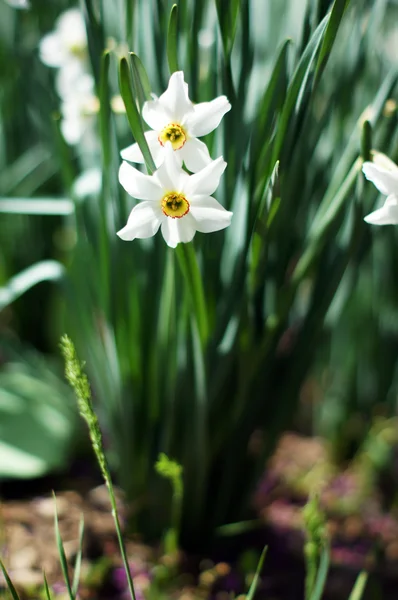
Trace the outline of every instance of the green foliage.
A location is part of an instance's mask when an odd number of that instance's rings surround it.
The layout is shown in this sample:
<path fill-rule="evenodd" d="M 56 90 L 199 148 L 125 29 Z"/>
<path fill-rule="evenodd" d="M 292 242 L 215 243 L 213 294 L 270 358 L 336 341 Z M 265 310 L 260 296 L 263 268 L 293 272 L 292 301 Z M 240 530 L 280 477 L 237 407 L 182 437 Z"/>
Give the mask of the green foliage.
<path fill-rule="evenodd" d="M 52 28 L 58 12 L 70 5 L 66 0 L 45 10 L 35 6 L 22 14 L 3 4 L 0 9 L 3 85 L 0 101 L 0 211 L 11 212 L 0 221 L 3 256 L 0 263 L 1 290 L 15 307 L 15 278 L 21 277 L 28 295 L 44 278 L 62 282 L 63 330 L 69 330 L 87 366 L 101 425 L 110 440 L 112 465 L 129 499 L 148 499 L 135 524 L 148 535 L 159 535 L 168 521 L 168 510 L 158 499 L 162 483 L 152 468 L 160 451 L 174 457 L 185 473 L 181 532 L 185 540 L 204 541 L 220 526 L 248 519 L 249 496 L 280 432 L 293 424 L 298 413 L 335 442 L 336 451 L 344 455 L 350 416 L 360 414 L 364 424 L 377 402 L 388 414 L 394 410 L 396 383 L 396 230 L 371 230 L 362 220 L 376 202 L 375 190 L 362 181 L 361 166 L 372 146 L 397 159 L 397 112 L 392 100 L 398 75 L 386 33 L 396 14 L 396 6 L 381 2 L 321 2 L 183 1 L 174 7 L 157 1 L 111 3 L 83 1 L 89 37 L 89 51 L 101 105 L 92 146 L 66 147 L 53 120 L 60 103 L 52 85 L 53 73 L 40 63 L 36 50 L 40 37 Z M 183 69 L 193 102 L 207 101 L 225 93 L 233 104 L 222 125 L 205 140 L 213 158 L 223 154 L 228 166 L 216 198 L 235 213 L 231 227 L 223 232 L 196 236 L 194 245 L 170 251 L 158 237 L 126 244 L 116 237 L 134 203 L 118 185 L 119 150 L 137 140 L 150 173 L 155 167 L 146 144 L 141 109 L 151 92 L 163 93 L 170 70 Z M 77 199 L 72 183 L 76 175 L 101 165 L 102 188 Z M 321 387 L 322 402 L 309 410 L 300 406 L 300 393 L 310 377 Z M 48 306 L 39 321 L 56 338 L 60 327 Z M 110 109 L 119 81 L 127 115 L 117 115 Z M 52 277 L 44 277 L 43 261 L 58 261 Z M 74 384 L 85 379 L 74 354 Z M 31 308 L 20 298 L 16 304 L 22 315 Z M 87 404 L 90 391 L 76 388 Z M 364 426 L 354 442 L 359 445 L 366 431 Z"/>
<path fill-rule="evenodd" d="M 42 358 L 33 353 L 22 353 L 3 345 L 1 350 L 10 360 L 0 373 L 0 448 L 2 459 L 0 465 L 0 478 L 31 478 L 41 476 L 50 470 L 64 469 L 69 463 L 72 443 L 75 435 L 77 420 L 77 413 L 74 408 L 73 399 L 61 378 Z"/>

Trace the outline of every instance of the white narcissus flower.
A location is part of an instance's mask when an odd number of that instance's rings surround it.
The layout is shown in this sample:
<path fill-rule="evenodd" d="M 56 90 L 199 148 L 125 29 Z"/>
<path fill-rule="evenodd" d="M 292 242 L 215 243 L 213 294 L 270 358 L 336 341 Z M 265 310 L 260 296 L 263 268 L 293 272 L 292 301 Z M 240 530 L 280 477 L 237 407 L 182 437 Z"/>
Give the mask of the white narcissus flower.
<path fill-rule="evenodd" d="M 40 55 L 42 62 L 51 67 L 62 67 L 70 61 L 76 61 L 81 62 L 86 59 L 87 49 L 87 36 L 83 16 L 80 10 L 76 9 L 71 9 L 66 11 L 57 19 L 55 29 L 51 32 L 43 37 L 40 43 Z"/>
<path fill-rule="evenodd" d="M 166 143 L 170 142 L 181 166 L 183 160 L 189 171 L 196 172 L 202 169 L 212 161 L 206 145 L 198 139 L 214 130 L 219 124 L 222 118 L 232 107 L 225 96 L 221 96 L 209 102 L 194 104 L 190 101 L 188 94 L 188 86 L 185 82 L 183 71 L 172 73 L 167 89 L 158 99 L 155 95 L 153 100 L 144 103 L 142 111 L 143 120 L 154 130 L 144 133 L 156 166 L 160 166 L 164 160 Z M 121 151 L 121 155 L 124 160 L 136 163 L 144 163 L 142 154 L 137 144 L 134 144 Z"/>
<path fill-rule="evenodd" d="M 175 248 L 180 241 L 186 243 L 192 240 L 196 232 L 209 233 L 223 229 L 230 225 L 232 213 L 223 208 L 211 195 L 217 188 L 227 163 L 221 157 L 210 163 L 203 169 L 193 175 L 189 175 L 182 169 L 170 142 L 165 144 L 164 163 L 150 176 L 143 174 L 126 162 L 122 163 L 119 172 L 119 181 L 126 191 L 132 196 L 143 201 L 137 204 L 131 212 L 125 227 L 116 234 L 124 240 L 129 241 L 139 238 L 148 238 L 156 234 L 159 228 L 168 246 Z"/>
<path fill-rule="evenodd" d="M 379 225 L 398 224 L 398 166 L 384 155 L 380 153 L 375 153 L 374 158 L 374 162 L 364 162 L 362 169 L 365 177 L 374 184 L 379 191 L 387 197 L 383 206 L 365 217 L 365 221 L 371 224 Z"/>

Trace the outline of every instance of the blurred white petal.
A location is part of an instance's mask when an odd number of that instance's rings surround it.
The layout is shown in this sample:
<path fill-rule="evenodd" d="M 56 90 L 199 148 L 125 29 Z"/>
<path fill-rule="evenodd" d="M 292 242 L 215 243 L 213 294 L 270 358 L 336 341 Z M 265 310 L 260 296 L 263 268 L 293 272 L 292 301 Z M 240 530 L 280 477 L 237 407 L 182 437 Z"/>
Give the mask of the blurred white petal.
<path fill-rule="evenodd" d="M 93 195 L 93 196 L 98 195 L 101 189 L 102 183 L 102 173 L 101 169 L 95 167 L 85 171 L 74 181 L 73 188 L 73 194 L 79 198 L 82 198 Z"/>
<path fill-rule="evenodd" d="M 5 0 L 11 7 L 19 9 L 29 9 L 31 6 L 29 0 Z"/>

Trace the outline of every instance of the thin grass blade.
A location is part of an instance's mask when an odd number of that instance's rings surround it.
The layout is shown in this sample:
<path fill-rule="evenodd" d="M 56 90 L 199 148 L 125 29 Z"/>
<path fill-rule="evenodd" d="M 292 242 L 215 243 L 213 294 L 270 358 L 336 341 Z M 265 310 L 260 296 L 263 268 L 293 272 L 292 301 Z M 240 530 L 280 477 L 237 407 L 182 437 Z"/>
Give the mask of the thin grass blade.
<path fill-rule="evenodd" d="M 13 599 L 14 600 L 20 600 L 19 596 L 15 588 L 1 559 L 0 560 L 0 567 L 2 571 L 7 584 L 7 586 L 10 592 Z"/>
<path fill-rule="evenodd" d="M 44 570 L 43 572 L 44 590 L 45 591 L 46 599 L 48 600 L 52 600 L 52 598 L 48 583 Z"/>
<path fill-rule="evenodd" d="M 343 16 L 351 0 L 335 0 L 330 14 L 330 18 L 325 33 L 317 62 L 315 74 L 315 82 L 318 82 L 326 65 L 333 47 Z"/>
<path fill-rule="evenodd" d="M 75 595 L 73 592 L 69 576 L 68 570 L 68 566 L 63 544 L 60 532 L 59 525 L 57 510 L 55 493 L 53 491 L 54 505 L 54 522 L 56 542 L 60 561 L 61 568 L 63 575 L 64 580 L 70 600 L 75 600 Z"/>
<path fill-rule="evenodd" d="M 361 600 L 361 599 L 363 595 L 368 578 L 368 573 L 364 571 L 362 571 L 358 576 L 350 595 L 348 600 Z"/>
<path fill-rule="evenodd" d="M 84 525 L 84 516 L 82 515 L 80 520 L 79 529 L 79 543 L 78 550 L 75 562 L 73 582 L 72 585 L 72 592 L 76 598 L 77 595 L 80 577 L 81 569 L 82 557 L 83 547 Z"/>
<path fill-rule="evenodd" d="M 269 547 L 265 546 L 260 557 L 257 567 L 256 572 L 250 586 L 248 593 L 246 597 L 247 600 L 253 600 L 254 595 L 256 591 L 260 574 L 262 570 L 268 548 Z"/>

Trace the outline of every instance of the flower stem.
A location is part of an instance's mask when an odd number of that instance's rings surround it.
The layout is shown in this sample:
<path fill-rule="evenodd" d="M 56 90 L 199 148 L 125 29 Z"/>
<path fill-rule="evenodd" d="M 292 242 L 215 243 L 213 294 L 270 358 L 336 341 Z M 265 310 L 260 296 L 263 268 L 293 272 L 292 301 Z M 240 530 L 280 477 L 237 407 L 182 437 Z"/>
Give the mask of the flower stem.
<path fill-rule="evenodd" d="M 194 311 L 194 315 L 196 320 L 203 349 L 205 347 L 208 339 L 208 322 L 204 289 L 196 254 L 192 242 L 188 243 L 182 243 L 177 246 L 176 251 L 180 267 L 186 283 Z"/>

